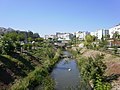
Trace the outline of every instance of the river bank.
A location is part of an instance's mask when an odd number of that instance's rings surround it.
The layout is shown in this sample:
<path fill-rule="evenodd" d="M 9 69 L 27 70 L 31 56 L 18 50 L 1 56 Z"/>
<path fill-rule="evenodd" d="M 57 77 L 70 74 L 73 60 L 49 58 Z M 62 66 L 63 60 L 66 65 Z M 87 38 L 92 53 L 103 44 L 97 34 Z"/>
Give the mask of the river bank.
<path fill-rule="evenodd" d="M 86 90 L 86 89 L 86 88 L 90 88 L 85 86 L 86 84 L 84 86 L 82 80 L 77 64 L 75 59 L 71 58 L 72 56 L 70 52 L 66 51 L 62 51 L 63 53 L 62 52 L 62 57 L 59 61 L 55 66 L 53 70 L 50 75 L 51 77 L 54 81 L 54 85 L 52 86 L 55 86 L 51 89 L 50 88 L 48 89 L 40 89 L 41 87 L 41 85 L 40 85 L 34 90 L 82 90 Z M 89 90 L 91 89 L 87 89 L 88 90 Z"/>
<path fill-rule="evenodd" d="M 109 54 L 108 54 L 104 52 L 97 51 L 88 49 L 80 49 L 82 50 L 77 49 L 76 51 L 79 52 L 79 53 L 82 57 L 87 58 L 91 57 L 94 58 L 99 54 L 99 55 L 103 55 L 103 57 L 102 62 L 105 63 L 106 67 L 107 67 L 105 71 L 104 75 L 108 77 L 106 78 L 108 78 L 110 82 L 112 87 L 111 90 L 119 90 L 120 88 L 120 84 L 119 86 L 120 80 L 120 76 L 119 78 L 120 74 L 120 58 L 116 56 Z M 76 57 L 77 58 L 79 55 Z M 75 48 L 73 49 L 75 50 Z"/>
<path fill-rule="evenodd" d="M 20 81 L 15 82 L 15 83 L 11 88 L 11 90 L 23 90 L 30 89 L 34 89 L 35 86 L 39 84 L 42 84 L 42 82 L 45 78 L 46 80 L 46 78 L 49 74 L 50 71 L 51 73 L 51 71 L 56 63 L 57 63 L 60 57 L 61 50 L 58 49 L 56 52 L 56 53 L 53 59 L 51 60 L 49 60 L 49 59 L 45 61 L 42 65 L 43 66 L 40 65 L 36 67 L 34 71 L 28 74 L 28 76 L 23 79 L 18 80 Z"/>

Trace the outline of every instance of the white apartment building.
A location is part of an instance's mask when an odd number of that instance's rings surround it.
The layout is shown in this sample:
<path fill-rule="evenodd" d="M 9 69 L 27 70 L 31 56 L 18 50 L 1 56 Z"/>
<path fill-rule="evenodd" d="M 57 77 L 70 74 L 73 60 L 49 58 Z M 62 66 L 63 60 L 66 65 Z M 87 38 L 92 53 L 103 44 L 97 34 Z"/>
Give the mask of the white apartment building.
<path fill-rule="evenodd" d="M 109 29 L 109 32 L 110 38 L 113 38 L 113 34 L 116 32 L 118 32 L 120 35 L 120 24 L 117 25 Z"/>
<path fill-rule="evenodd" d="M 81 40 L 85 40 L 85 36 L 91 33 L 84 31 L 80 31 L 75 33 L 77 39 L 78 38 Z"/>
<path fill-rule="evenodd" d="M 45 35 L 45 39 L 50 39 L 48 38 L 55 39 L 56 37 L 56 35 Z"/>
<path fill-rule="evenodd" d="M 109 30 L 101 29 L 102 30 L 97 30 L 97 35 L 98 39 L 102 39 L 102 37 L 104 37 L 108 35 L 109 35 Z"/>
<path fill-rule="evenodd" d="M 79 32 L 75 32 L 76 39 L 77 38 L 79 38 L 82 32 L 83 31 L 77 31 Z"/>
<path fill-rule="evenodd" d="M 64 41 L 62 40 L 71 40 L 73 36 L 73 34 L 69 33 L 56 33 L 56 38 L 57 36 L 58 40 Z"/>
<path fill-rule="evenodd" d="M 98 39 L 101 39 L 103 36 L 103 29 L 99 30 L 97 30 L 97 35 Z"/>
<path fill-rule="evenodd" d="M 90 32 L 90 35 L 95 36 L 97 37 L 98 35 L 98 33 L 96 32 Z"/>

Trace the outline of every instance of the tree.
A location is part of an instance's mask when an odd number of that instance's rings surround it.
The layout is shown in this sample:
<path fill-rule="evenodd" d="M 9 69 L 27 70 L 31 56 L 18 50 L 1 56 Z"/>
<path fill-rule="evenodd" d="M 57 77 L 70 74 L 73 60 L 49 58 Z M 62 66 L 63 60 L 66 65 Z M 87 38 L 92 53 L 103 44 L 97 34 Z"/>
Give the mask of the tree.
<path fill-rule="evenodd" d="M 80 43 L 79 37 L 77 37 L 74 35 L 69 43 L 71 46 L 71 44 L 75 44 L 76 47 L 76 44 Z"/>
<path fill-rule="evenodd" d="M 3 41 L 0 37 L 0 54 L 2 54 L 2 48 L 3 44 L 2 46 Z"/>
<path fill-rule="evenodd" d="M 8 54 L 12 54 L 14 52 L 15 48 L 13 41 L 11 39 L 3 38 L 2 46 L 2 50 L 3 52 L 2 53 Z"/>
<path fill-rule="evenodd" d="M 39 38 L 40 37 L 38 33 L 34 33 L 33 36 L 34 40 L 36 38 Z"/>
<path fill-rule="evenodd" d="M 119 39 L 120 37 L 119 32 L 116 31 L 113 35 L 113 39 Z"/>
<path fill-rule="evenodd" d="M 15 43 L 15 48 L 17 51 L 21 51 L 21 49 L 22 45 L 18 42 Z"/>
<path fill-rule="evenodd" d="M 93 37 L 92 35 L 93 41 L 97 41 L 97 37 L 93 35 Z"/>
<path fill-rule="evenodd" d="M 110 35 L 108 35 L 104 36 L 105 39 L 109 39 L 110 37 Z"/>
<path fill-rule="evenodd" d="M 99 40 L 99 46 L 105 50 L 107 49 L 108 42 L 105 38 L 105 41 L 103 38 L 100 42 Z"/>
<path fill-rule="evenodd" d="M 25 35 L 23 33 L 19 33 L 17 36 L 17 40 L 20 41 L 24 41 L 25 39 Z"/>
<path fill-rule="evenodd" d="M 27 50 L 28 48 L 28 44 L 24 44 L 23 47 L 24 50 Z"/>
<path fill-rule="evenodd" d="M 42 38 L 36 38 L 35 41 L 38 42 L 43 42 L 45 40 Z"/>
<path fill-rule="evenodd" d="M 94 37 L 90 35 L 86 35 L 85 37 L 85 41 L 89 43 L 93 42 L 94 41 Z"/>
<path fill-rule="evenodd" d="M 24 33 L 20 33 L 12 32 L 8 32 L 10 33 L 6 33 L 4 36 L 5 38 L 10 39 L 14 42 L 17 41 L 24 41 L 25 40 L 25 36 Z"/>
<path fill-rule="evenodd" d="M 93 47 L 92 42 L 94 41 L 94 37 L 90 35 L 87 35 L 86 34 L 85 39 L 84 45 L 89 49 Z"/>
<path fill-rule="evenodd" d="M 33 37 L 33 32 L 32 31 L 28 31 L 28 37 L 34 38 Z"/>
<path fill-rule="evenodd" d="M 114 45 L 115 47 L 115 44 L 116 40 L 120 39 L 120 37 L 119 32 L 115 32 L 113 35 Z"/>
<path fill-rule="evenodd" d="M 9 39 L 7 40 L 11 39 L 13 42 L 17 41 L 17 36 L 19 35 L 15 32 L 8 32 L 10 33 L 6 33 L 4 36 L 4 38 Z"/>
<path fill-rule="evenodd" d="M 34 40 L 30 37 L 28 37 L 28 42 L 32 42 Z"/>

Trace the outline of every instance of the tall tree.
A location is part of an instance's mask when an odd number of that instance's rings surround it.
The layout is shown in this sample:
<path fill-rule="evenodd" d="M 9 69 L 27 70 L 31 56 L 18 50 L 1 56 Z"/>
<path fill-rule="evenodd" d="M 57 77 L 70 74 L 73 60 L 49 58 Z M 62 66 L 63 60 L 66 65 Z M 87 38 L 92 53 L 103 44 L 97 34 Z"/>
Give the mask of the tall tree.
<path fill-rule="evenodd" d="M 15 47 L 13 41 L 9 38 L 5 38 L 4 36 L 2 44 L 2 50 L 3 52 L 2 53 L 8 54 L 12 54 L 13 51 L 14 53 Z"/>
<path fill-rule="evenodd" d="M 14 42 L 18 40 L 17 39 L 18 34 L 15 32 L 8 32 L 10 33 L 6 33 L 4 36 L 5 38 L 10 39 Z"/>
<path fill-rule="evenodd" d="M 23 33 L 19 33 L 17 36 L 17 40 L 20 41 L 24 41 L 25 39 L 25 35 Z"/>
<path fill-rule="evenodd" d="M 92 45 L 93 40 L 94 42 L 94 37 L 90 35 L 86 35 L 85 38 L 85 40 L 84 45 L 88 48 L 94 47 Z"/>
<path fill-rule="evenodd" d="M 115 46 L 116 41 L 119 40 L 120 37 L 119 32 L 115 32 L 113 35 L 114 45 Z"/>
<path fill-rule="evenodd" d="M 119 39 L 120 37 L 119 32 L 115 32 L 113 35 L 113 39 Z"/>
<path fill-rule="evenodd" d="M 36 38 L 39 38 L 40 37 L 38 33 L 34 33 L 33 36 L 34 40 Z"/>
<path fill-rule="evenodd" d="M 86 35 L 85 37 L 85 41 L 89 43 L 93 42 L 94 41 L 94 37 L 90 35 Z"/>
<path fill-rule="evenodd" d="M 28 31 L 28 37 L 34 38 L 33 37 L 33 32 L 32 31 Z"/>

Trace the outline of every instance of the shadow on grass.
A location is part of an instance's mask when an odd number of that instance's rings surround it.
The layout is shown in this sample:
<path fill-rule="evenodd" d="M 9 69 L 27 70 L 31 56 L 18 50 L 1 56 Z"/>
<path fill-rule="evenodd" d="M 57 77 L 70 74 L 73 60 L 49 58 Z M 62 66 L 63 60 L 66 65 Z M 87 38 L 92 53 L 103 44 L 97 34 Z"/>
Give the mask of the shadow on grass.
<path fill-rule="evenodd" d="M 109 76 L 105 76 L 104 79 L 105 82 L 112 82 L 113 80 L 117 80 L 120 76 L 120 74 L 112 74 Z"/>
<path fill-rule="evenodd" d="M 31 62 L 22 57 L 20 54 L 16 53 L 15 53 L 11 55 L 11 57 L 16 59 L 23 63 L 28 70 L 34 70 L 35 69 L 31 64 Z"/>
<path fill-rule="evenodd" d="M 41 60 L 40 62 L 41 59 L 36 57 L 31 54 L 27 52 L 26 54 L 31 57 L 30 58 L 30 59 L 35 61 L 41 64 Z"/>
<path fill-rule="evenodd" d="M 21 70 L 23 69 L 22 68 L 18 68 L 17 64 L 9 59 L 5 57 L 0 55 L 0 61 L 4 64 L 6 68 L 10 69 L 15 75 L 22 76 L 22 77 L 26 76 L 25 72 Z"/>
<path fill-rule="evenodd" d="M 14 78 L 10 75 L 11 74 L 4 69 L 6 68 L 1 68 L 0 66 L 0 82 L 1 82 L 8 85 L 9 84 L 14 81 Z"/>

